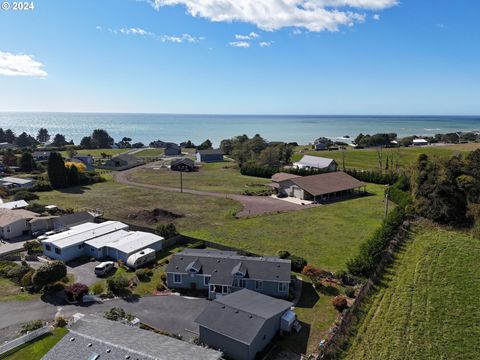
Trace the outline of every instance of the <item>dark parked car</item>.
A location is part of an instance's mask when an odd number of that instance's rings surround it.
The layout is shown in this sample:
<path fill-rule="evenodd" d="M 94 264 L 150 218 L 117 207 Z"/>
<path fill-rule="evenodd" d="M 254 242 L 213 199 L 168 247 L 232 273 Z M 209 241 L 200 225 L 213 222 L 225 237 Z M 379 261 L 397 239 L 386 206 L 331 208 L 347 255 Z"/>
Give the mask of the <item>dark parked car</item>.
<path fill-rule="evenodd" d="M 278 198 L 284 198 L 288 197 L 288 195 L 284 193 L 279 193 L 275 196 Z"/>

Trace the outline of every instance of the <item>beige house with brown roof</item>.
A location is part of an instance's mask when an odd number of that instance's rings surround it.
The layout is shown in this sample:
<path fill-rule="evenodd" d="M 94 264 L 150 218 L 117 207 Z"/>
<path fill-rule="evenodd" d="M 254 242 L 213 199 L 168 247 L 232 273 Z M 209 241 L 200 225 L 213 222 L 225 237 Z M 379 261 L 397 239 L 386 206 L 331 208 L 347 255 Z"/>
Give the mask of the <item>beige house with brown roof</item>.
<path fill-rule="evenodd" d="M 6 209 L 0 209 L 0 238 L 8 240 L 24 235 L 28 234 L 30 231 L 30 220 L 37 217 L 39 215 L 33 212 L 21 209 L 14 210 Z"/>

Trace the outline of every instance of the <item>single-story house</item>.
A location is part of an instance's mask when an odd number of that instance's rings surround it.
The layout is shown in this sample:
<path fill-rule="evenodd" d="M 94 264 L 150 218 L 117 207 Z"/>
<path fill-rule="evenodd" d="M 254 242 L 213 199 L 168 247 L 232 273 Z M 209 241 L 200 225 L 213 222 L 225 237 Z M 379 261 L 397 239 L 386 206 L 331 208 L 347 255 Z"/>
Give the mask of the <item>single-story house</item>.
<path fill-rule="evenodd" d="M 178 144 L 172 143 L 167 143 L 164 150 L 164 155 L 169 156 L 177 156 L 181 155 L 181 148 Z"/>
<path fill-rule="evenodd" d="M 124 153 L 111 158 L 106 161 L 104 165 L 98 167 L 113 170 L 117 170 L 119 171 L 129 169 L 138 166 L 142 165 L 145 163 L 142 159 L 130 154 Z"/>
<path fill-rule="evenodd" d="M 336 161 L 332 159 L 308 155 L 304 155 L 300 161 L 293 163 L 293 166 L 299 169 L 313 170 L 317 170 L 328 171 L 333 172 L 337 170 L 337 165 Z"/>
<path fill-rule="evenodd" d="M 80 161 L 86 165 L 88 169 L 88 167 L 93 165 L 94 161 L 92 155 L 78 154 L 74 156 L 73 157 L 72 159 Z"/>
<path fill-rule="evenodd" d="M 108 320 L 100 316 L 77 314 L 78 319 L 68 328 L 69 332 L 53 347 L 44 355 L 43 360 L 116 360 L 122 359 L 139 360 L 190 360 L 194 359 L 201 360 L 219 360 L 223 357 L 220 352 L 199 346 L 167 336 L 159 334 L 117 321 Z"/>
<path fill-rule="evenodd" d="M 427 140 L 423 139 L 413 139 L 413 146 L 425 146 L 429 144 Z"/>
<path fill-rule="evenodd" d="M 5 203 L 1 203 L 0 206 L 0 208 L 13 210 L 16 209 L 21 209 L 26 208 L 29 204 L 24 200 L 20 200 L 16 201 L 13 201 Z"/>
<path fill-rule="evenodd" d="M 58 217 L 53 220 L 53 225 L 56 230 L 64 231 L 74 226 L 80 225 L 86 223 L 93 223 L 95 220 L 95 216 L 90 213 L 86 211 L 82 211 L 84 212 L 79 212 L 71 214 L 63 215 Z"/>
<path fill-rule="evenodd" d="M 321 143 L 315 143 L 314 146 L 315 151 L 321 151 L 328 150 L 328 148 L 327 144 L 323 143 L 319 142 Z"/>
<path fill-rule="evenodd" d="M 35 161 L 43 161 L 48 160 L 49 157 L 51 152 L 49 151 L 36 151 L 32 153 L 32 155 Z"/>
<path fill-rule="evenodd" d="M 162 250 L 164 239 L 161 237 L 152 233 L 136 231 L 119 230 L 109 234 L 94 238 L 85 242 L 85 253 L 90 257 L 94 257 L 97 259 L 108 258 L 112 258 L 116 260 L 122 260 L 125 264 L 130 256 L 145 249 L 152 249 L 157 252 Z"/>
<path fill-rule="evenodd" d="M 0 186 L 6 187 L 9 188 L 30 188 L 34 186 L 36 182 L 36 180 L 27 178 L 9 177 L 2 177 L 4 178 L 0 178 Z"/>
<path fill-rule="evenodd" d="M 170 167 L 171 170 L 175 171 L 190 172 L 195 170 L 195 163 L 192 159 L 186 158 L 180 158 L 182 159 L 177 159 L 172 161 Z"/>
<path fill-rule="evenodd" d="M 166 270 L 168 288 L 205 290 L 208 294 L 208 298 L 213 299 L 245 288 L 275 297 L 284 298 L 288 297 L 291 278 L 291 261 L 273 257 L 250 257 L 240 255 L 234 251 L 224 251 L 200 249 L 186 249 L 181 252 L 173 255 Z"/>
<path fill-rule="evenodd" d="M 294 305 L 287 301 L 273 298 L 247 289 L 243 289 L 212 301 L 195 320 L 199 326 L 199 342 L 219 350 L 229 358 L 235 360 L 252 360 L 256 359 L 257 354 L 264 350 L 280 331 L 289 332 L 296 318 L 295 314 L 289 309 Z"/>
<path fill-rule="evenodd" d="M 53 224 L 53 220 L 56 217 L 52 216 L 39 216 L 34 218 L 29 221 L 30 231 L 33 233 L 39 231 L 49 231 L 54 229 Z"/>
<path fill-rule="evenodd" d="M 87 223 L 73 227 L 67 231 L 55 234 L 42 241 L 43 253 L 50 258 L 60 260 L 67 262 L 82 256 L 86 255 L 85 246 L 85 242 L 92 239 L 120 230 L 128 230 L 128 225 L 115 221 L 107 221 L 100 224 L 91 223 Z"/>
<path fill-rule="evenodd" d="M 218 149 L 210 149 L 206 150 L 197 150 L 196 153 L 196 158 L 198 162 L 203 162 L 207 163 L 214 162 L 220 162 L 224 161 L 223 156 L 224 155 L 222 150 Z"/>
<path fill-rule="evenodd" d="M 316 201 L 326 201 L 340 198 L 353 194 L 366 186 L 366 184 L 343 172 L 331 172 L 322 174 L 300 177 L 291 178 L 275 183 L 270 184 L 277 192 L 283 194 L 303 200 Z"/>
<path fill-rule="evenodd" d="M 41 242 L 46 256 L 67 262 L 79 257 L 84 256 L 92 257 L 98 259 L 110 258 L 117 260 L 127 261 L 128 257 L 145 249 L 151 249 L 157 252 L 163 249 L 164 238 L 151 233 L 132 231 L 128 231 L 128 225 L 114 221 L 109 221 L 98 224 L 92 223 L 87 223 L 71 227 L 70 230 L 50 236 Z"/>
<path fill-rule="evenodd" d="M 7 239 L 12 239 L 24 235 L 28 235 L 30 232 L 30 226 L 29 221 L 38 216 L 38 214 L 33 212 L 22 209 L 13 210 L 7 209 L 0 209 L 0 238 Z"/>

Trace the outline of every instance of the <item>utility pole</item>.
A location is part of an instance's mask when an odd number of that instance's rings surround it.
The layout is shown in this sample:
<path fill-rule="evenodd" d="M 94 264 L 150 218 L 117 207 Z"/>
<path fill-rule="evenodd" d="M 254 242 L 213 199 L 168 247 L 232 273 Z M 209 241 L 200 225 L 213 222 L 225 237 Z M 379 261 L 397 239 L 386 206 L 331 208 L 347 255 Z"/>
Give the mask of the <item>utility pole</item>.
<path fill-rule="evenodd" d="M 183 172 L 184 171 L 180 170 L 180 188 L 182 194 L 183 192 Z"/>
<path fill-rule="evenodd" d="M 345 147 L 342 146 L 342 163 L 343 171 L 347 170 L 345 168 Z"/>
<path fill-rule="evenodd" d="M 388 212 L 388 206 L 389 198 L 388 200 L 389 194 L 389 184 L 385 185 L 387 186 L 385 193 L 385 219 L 387 218 Z"/>

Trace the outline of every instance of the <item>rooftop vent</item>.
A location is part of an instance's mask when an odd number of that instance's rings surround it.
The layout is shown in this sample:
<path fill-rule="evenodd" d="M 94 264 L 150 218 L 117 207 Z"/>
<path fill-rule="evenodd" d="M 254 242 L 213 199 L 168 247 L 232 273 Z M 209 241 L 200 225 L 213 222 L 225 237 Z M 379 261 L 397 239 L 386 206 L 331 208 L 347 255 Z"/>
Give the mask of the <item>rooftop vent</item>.
<path fill-rule="evenodd" d="M 238 314 L 240 312 L 237 310 L 235 310 L 235 313 Z"/>
<path fill-rule="evenodd" d="M 109 353 L 111 352 L 111 349 L 107 349 L 106 352 Z"/>
<path fill-rule="evenodd" d="M 92 347 L 92 343 L 88 343 L 87 346 L 88 347 Z"/>
<path fill-rule="evenodd" d="M 68 340 L 71 342 L 72 342 L 76 339 L 73 337 L 72 337 Z"/>

